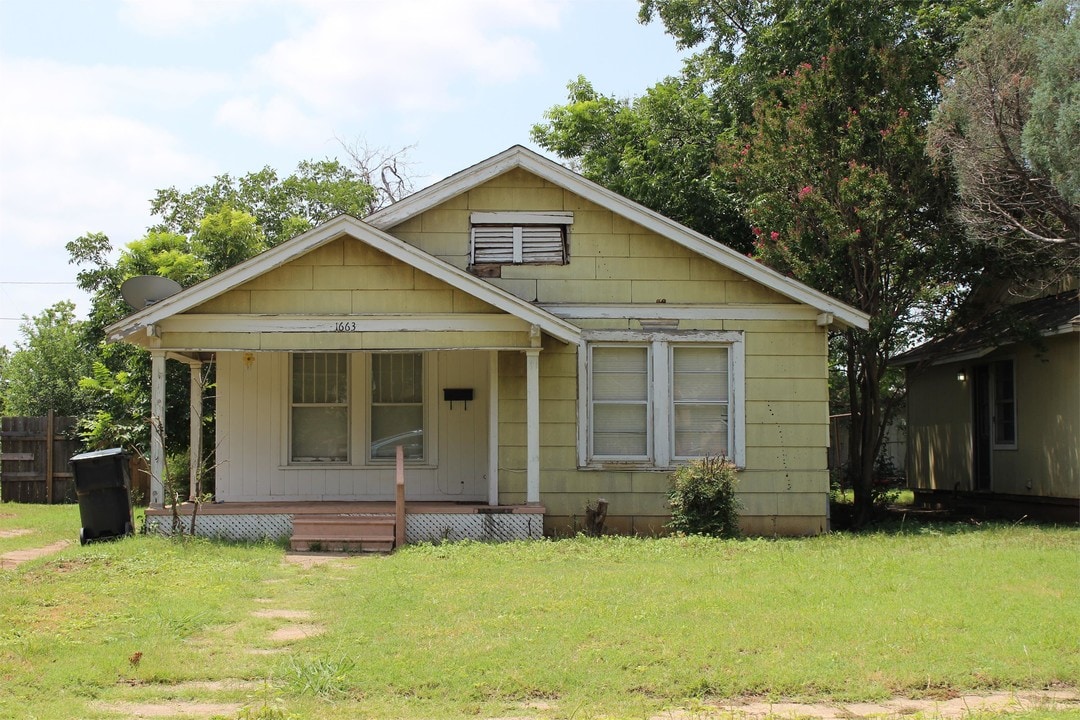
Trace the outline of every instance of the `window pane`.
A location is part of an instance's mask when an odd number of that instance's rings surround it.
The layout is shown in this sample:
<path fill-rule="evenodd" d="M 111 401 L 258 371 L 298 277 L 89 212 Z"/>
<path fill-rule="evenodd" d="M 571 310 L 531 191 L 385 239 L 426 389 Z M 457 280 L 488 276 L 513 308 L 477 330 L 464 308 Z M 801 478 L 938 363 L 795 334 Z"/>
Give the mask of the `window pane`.
<path fill-rule="evenodd" d="M 333 461 L 344 462 L 348 460 L 348 413 L 346 407 L 292 407 L 292 459 L 298 461 Z"/>
<path fill-rule="evenodd" d="M 595 401 L 610 400 L 630 400 L 645 401 L 648 396 L 648 361 L 647 348 L 641 347 L 618 348 L 614 347 L 595 347 L 592 352 L 592 396 Z"/>
<path fill-rule="evenodd" d="M 687 400 L 704 400 L 726 402 L 728 398 L 728 381 L 727 350 L 723 348 L 701 348 L 675 347 L 673 351 L 673 397 L 674 401 Z"/>
<path fill-rule="evenodd" d="M 419 353 L 381 354 L 372 356 L 372 397 L 370 439 L 370 457 L 374 459 L 393 459 L 396 455 L 396 445 L 403 445 L 406 459 L 419 460 L 424 458 L 423 356 Z"/>
<path fill-rule="evenodd" d="M 994 362 L 994 400 L 995 404 L 994 439 L 995 444 L 1010 445 L 1016 443 L 1015 393 L 1013 367 L 1012 360 Z"/>
<path fill-rule="evenodd" d="M 347 355 L 340 353 L 311 353 L 293 355 L 292 402 L 300 404 L 341 404 L 347 402 Z"/>
<path fill-rule="evenodd" d="M 728 444 L 728 425 L 727 421 L 728 409 L 726 405 L 713 404 L 705 405 L 681 404 L 675 406 L 674 419 L 675 427 L 674 436 L 675 442 L 674 457 L 700 457 L 706 455 L 730 455 Z"/>
<path fill-rule="evenodd" d="M 371 418 L 372 430 L 371 458 L 394 458 L 396 454 L 396 445 L 403 445 L 405 459 L 422 459 L 424 455 L 423 416 L 423 405 L 390 405 L 372 408 Z"/>
<path fill-rule="evenodd" d="M 597 404 L 593 408 L 593 454 L 599 456 L 629 456 L 642 457 L 647 455 L 647 406 L 643 404 Z"/>
<path fill-rule="evenodd" d="M 372 356 L 372 380 L 373 384 L 372 403 L 423 403 L 422 382 L 422 355 L 418 353 L 410 354 L 379 354 Z"/>

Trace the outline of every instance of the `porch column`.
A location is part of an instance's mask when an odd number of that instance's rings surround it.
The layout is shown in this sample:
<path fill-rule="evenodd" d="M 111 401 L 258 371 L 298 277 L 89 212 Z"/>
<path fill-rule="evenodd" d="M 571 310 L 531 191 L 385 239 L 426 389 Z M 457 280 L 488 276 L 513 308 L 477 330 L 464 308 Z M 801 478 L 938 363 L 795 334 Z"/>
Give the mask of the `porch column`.
<path fill-rule="evenodd" d="M 195 501 L 200 493 L 200 488 L 197 478 L 201 469 L 202 453 L 203 386 L 202 377 L 202 362 L 194 361 L 189 364 L 190 380 L 189 390 L 190 424 L 189 460 L 190 480 L 189 501 Z"/>
<path fill-rule="evenodd" d="M 162 350 L 151 350 L 151 373 L 150 462 L 150 507 L 162 508 L 164 504 L 164 485 L 163 481 L 165 465 L 164 440 L 165 426 L 165 379 L 166 353 Z"/>
<path fill-rule="evenodd" d="M 488 436 L 488 505 L 497 506 L 499 501 L 498 493 L 499 477 L 499 414 L 498 410 L 499 400 L 499 353 L 496 349 L 489 353 L 489 402 L 488 417 L 489 421 Z"/>
<path fill-rule="evenodd" d="M 526 350 L 526 386 L 527 452 L 526 483 L 526 504 L 539 504 L 540 500 L 540 409 L 539 386 L 539 358 L 540 348 L 531 348 Z"/>

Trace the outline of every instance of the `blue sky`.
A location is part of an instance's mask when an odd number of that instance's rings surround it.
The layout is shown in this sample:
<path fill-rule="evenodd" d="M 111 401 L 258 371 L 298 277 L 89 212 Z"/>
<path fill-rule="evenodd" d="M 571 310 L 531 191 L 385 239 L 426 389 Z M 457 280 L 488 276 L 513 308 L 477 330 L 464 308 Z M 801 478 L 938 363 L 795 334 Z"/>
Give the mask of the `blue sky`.
<path fill-rule="evenodd" d="M 35 314 L 60 299 L 73 299 L 82 314 L 88 304 L 72 284 L 76 269 L 68 264 L 65 243 L 87 232 L 105 232 L 117 247 L 141 236 L 150 222 L 149 201 L 156 189 L 173 186 L 184 190 L 222 173 L 242 174 L 269 165 L 288 174 L 303 159 L 345 156 L 340 142 L 396 150 L 410 145 L 411 171 L 418 189 L 517 143 L 529 145 L 529 131 L 547 108 L 565 101 L 567 83 L 581 73 L 605 94 L 630 97 L 681 68 L 681 57 L 659 24 L 637 24 L 637 0 L 94 0 L 0 0 L 0 265 L 0 344 L 12 348 L 18 337 L 18 317 Z"/>

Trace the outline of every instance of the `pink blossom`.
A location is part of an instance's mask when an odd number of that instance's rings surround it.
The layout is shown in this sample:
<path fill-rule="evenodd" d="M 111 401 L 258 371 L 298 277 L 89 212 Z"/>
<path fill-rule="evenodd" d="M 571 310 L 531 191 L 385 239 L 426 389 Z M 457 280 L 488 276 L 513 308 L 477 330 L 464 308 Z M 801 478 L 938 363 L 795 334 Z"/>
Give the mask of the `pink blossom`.
<path fill-rule="evenodd" d="M 771 231 L 770 236 L 771 240 L 775 241 L 779 239 L 780 234 L 776 231 Z"/>
<path fill-rule="evenodd" d="M 798 199 L 801 200 L 813 192 L 813 188 L 810 184 L 801 188 L 798 192 Z"/>
<path fill-rule="evenodd" d="M 762 233 L 762 229 L 756 226 L 752 228 L 752 231 L 755 236 L 760 236 Z"/>

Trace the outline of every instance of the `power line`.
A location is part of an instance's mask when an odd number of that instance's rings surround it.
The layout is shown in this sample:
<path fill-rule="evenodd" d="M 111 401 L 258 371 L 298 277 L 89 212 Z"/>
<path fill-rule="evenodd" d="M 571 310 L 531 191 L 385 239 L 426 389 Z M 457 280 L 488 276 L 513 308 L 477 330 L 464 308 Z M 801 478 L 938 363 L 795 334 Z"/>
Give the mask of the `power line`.
<path fill-rule="evenodd" d="M 0 281 L 0 285 L 75 285 L 75 281 Z"/>

